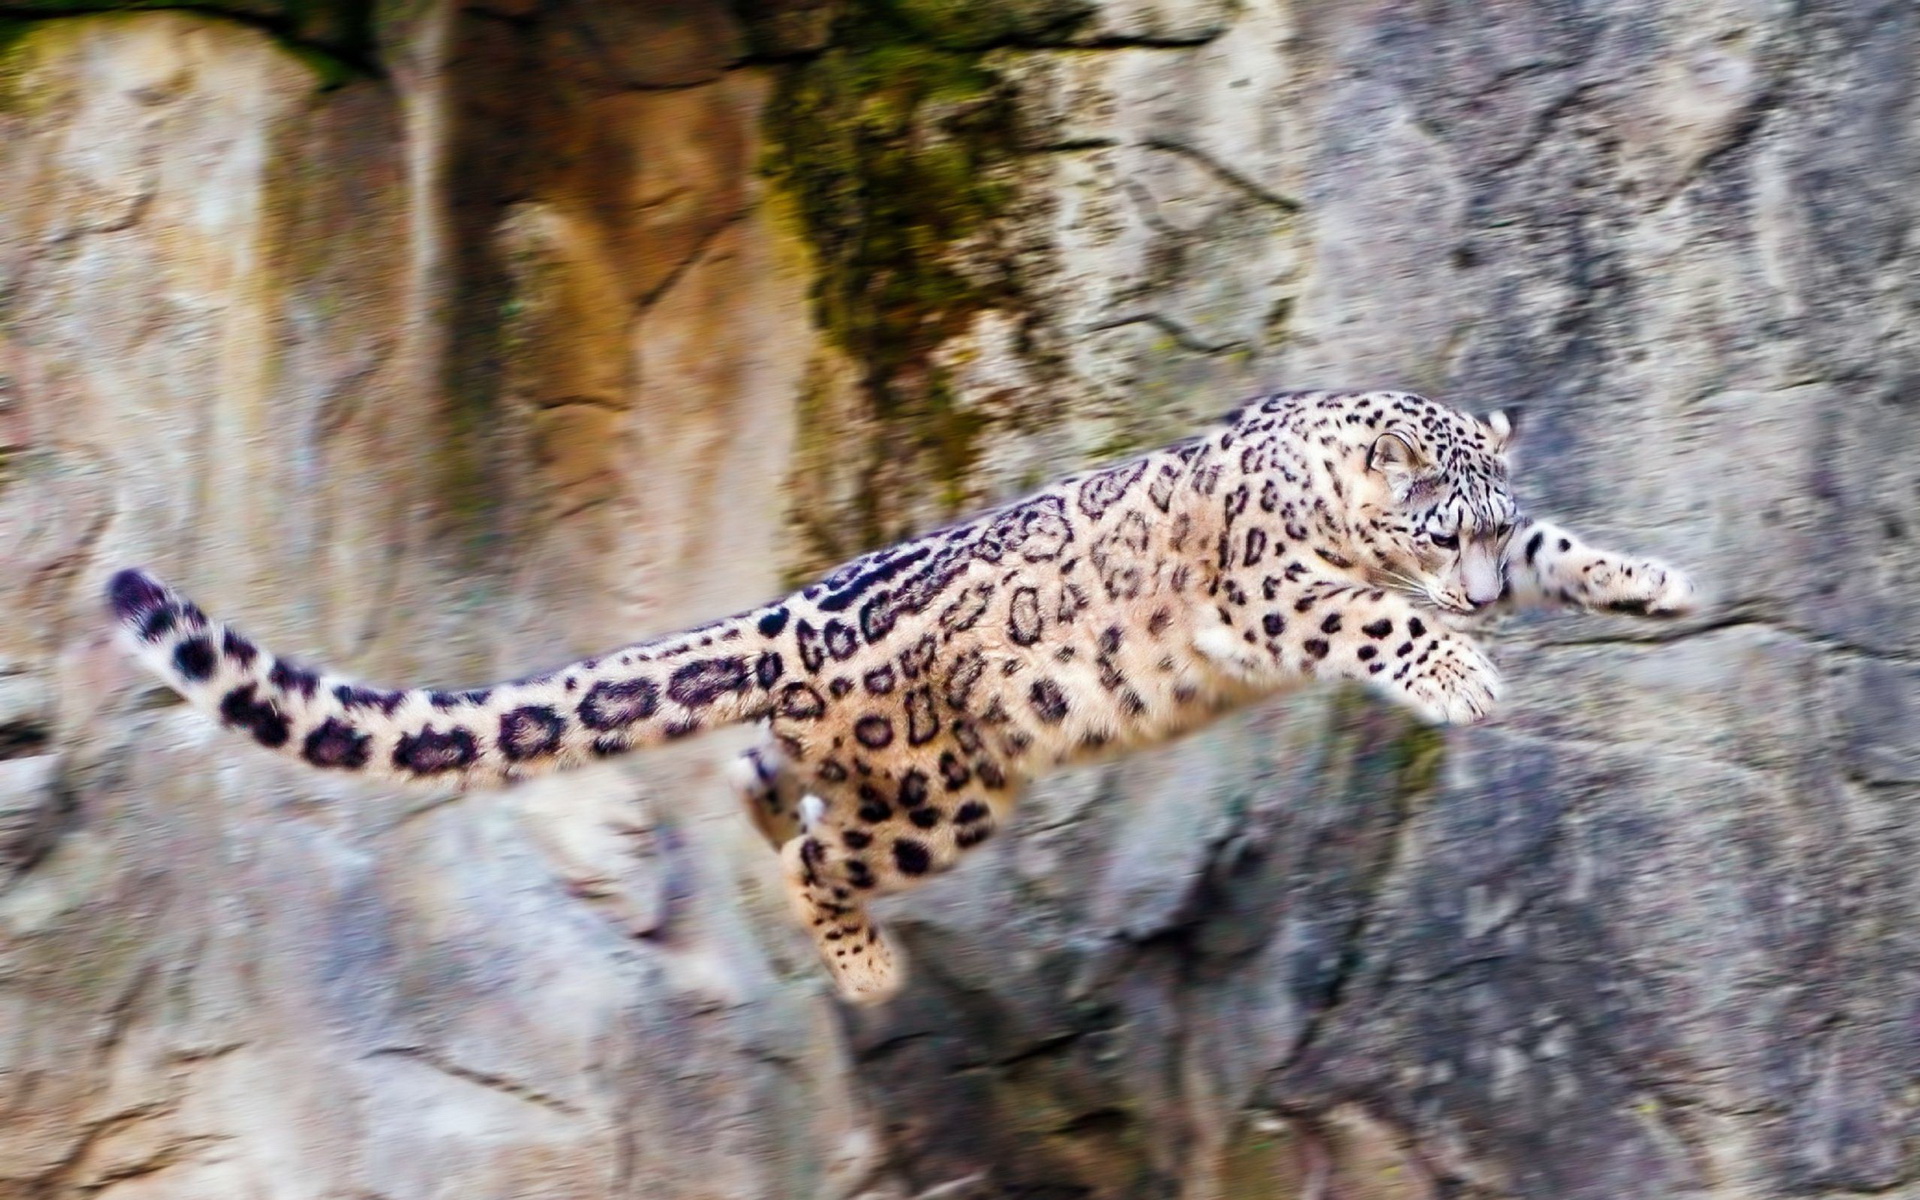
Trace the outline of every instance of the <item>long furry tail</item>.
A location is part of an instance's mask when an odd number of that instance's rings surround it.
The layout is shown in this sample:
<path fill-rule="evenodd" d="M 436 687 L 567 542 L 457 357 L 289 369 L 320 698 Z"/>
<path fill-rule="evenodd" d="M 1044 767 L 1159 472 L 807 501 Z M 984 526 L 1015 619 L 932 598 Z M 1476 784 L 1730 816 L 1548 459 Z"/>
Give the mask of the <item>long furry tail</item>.
<path fill-rule="evenodd" d="M 198 607 L 141 570 L 116 573 L 106 595 L 136 654 L 191 703 L 265 746 L 320 768 L 357 772 L 369 777 L 481 786 L 608 756 L 764 714 L 785 671 L 777 641 L 786 611 L 775 606 L 577 663 L 525 680 L 470 691 L 388 690 L 363 685 L 275 657 L 232 628 L 212 622 Z"/>

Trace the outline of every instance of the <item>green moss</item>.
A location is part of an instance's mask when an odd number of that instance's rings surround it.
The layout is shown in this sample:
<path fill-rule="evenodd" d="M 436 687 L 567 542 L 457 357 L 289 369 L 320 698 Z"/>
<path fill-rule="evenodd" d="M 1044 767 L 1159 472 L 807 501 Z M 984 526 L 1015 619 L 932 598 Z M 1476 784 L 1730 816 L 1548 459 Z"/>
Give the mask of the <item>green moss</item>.
<path fill-rule="evenodd" d="M 22 44 L 34 23 L 10 18 L 0 18 L 0 113 L 16 110 L 22 106 L 24 99 L 23 82 L 28 67 L 27 57 Z"/>
<path fill-rule="evenodd" d="M 1085 9 L 1077 0 L 852 0 L 834 26 L 830 47 L 815 57 L 787 69 L 767 110 L 767 172 L 787 194 L 819 271 L 813 295 L 817 324 L 858 367 L 864 402 L 875 422 L 863 474 L 873 476 L 882 462 L 908 462 L 948 510 L 961 506 L 989 421 L 958 402 L 932 355 L 985 309 L 1021 307 L 1009 270 L 995 264 L 990 248 L 1015 196 L 1011 178 L 1018 151 L 1014 106 L 1007 83 L 987 62 L 984 46 L 1060 26 Z M 859 522 L 861 541 L 870 546 L 905 532 L 885 527 L 879 497 L 864 494 L 836 520 Z"/>
<path fill-rule="evenodd" d="M 950 510 L 958 507 L 966 500 L 962 484 L 974 469 L 979 459 L 979 441 L 991 422 L 982 414 L 959 406 L 942 372 L 931 373 L 928 403 L 921 424 L 925 432 L 925 441 L 935 473 L 943 488 L 942 500 Z"/>
<path fill-rule="evenodd" d="M 1430 792 L 1437 782 L 1444 761 L 1446 742 L 1441 728 L 1410 722 L 1401 735 L 1390 744 L 1388 756 L 1402 796 L 1420 796 Z"/>
<path fill-rule="evenodd" d="M 1000 0 L 991 3 L 980 0 L 895 0 L 892 9 L 899 20 L 925 42 L 951 49 L 979 49 L 991 46 L 1043 43 L 1078 24 L 1097 7 L 1089 0 Z"/>
<path fill-rule="evenodd" d="M 1114 430 L 1086 454 L 1087 461 L 1096 464 L 1119 461 L 1142 452 L 1154 443 L 1145 437 L 1136 428 L 1123 428 Z"/>
<path fill-rule="evenodd" d="M 887 3 L 870 1 L 841 22 L 839 45 L 787 74 L 769 110 L 771 174 L 791 192 L 822 269 L 815 295 L 821 324 L 840 346 L 870 370 L 878 401 L 897 401 L 898 376 L 963 327 L 972 313 L 994 302 L 1002 288 L 963 276 L 953 265 L 953 248 L 1004 213 L 1010 191 L 996 176 L 1014 151 L 1011 110 L 996 75 L 982 67 L 976 54 L 951 51 L 923 42 Z"/>
<path fill-rule="evenodd" d="M 311 71 L 320 90 L 325 91 L 343 86 L 366 75 L 367 71 L 339 57 L 309 45 L 282 41 L 282 48 Z"/>
<path fill-rule="evenodd" d="M 1410 714 L 1371 695 L 1365 688 L 1356 685 L 1341 688 L 1333 698 L 1331 735 L 1340 747 L 1339 756 L 1352 759 L 1355 769 L 1351 782 L 1362 795 L 1391 795 L 1398 809 L 1432 791 L 1445 758 L 1446 740 L 1443 729 L 1423 724 Z"/>
<path fill-rule="evenodd" d="M 0 19 L 0 107 L 7 107 L 9 94 L 7 61 L 11 47 L 44 21 L 123 13 L 175 11 L 234 21 L 261 30 L 313 72 L 321 89 L 332 88 L 370 74 L 378 74 L 374 26 L 376 0 L 278 0 L 272 3 L 243 0 L 200 0 L 184 3 L 179 0 L 12 0 L 4 5 L 7 15 Z"/>

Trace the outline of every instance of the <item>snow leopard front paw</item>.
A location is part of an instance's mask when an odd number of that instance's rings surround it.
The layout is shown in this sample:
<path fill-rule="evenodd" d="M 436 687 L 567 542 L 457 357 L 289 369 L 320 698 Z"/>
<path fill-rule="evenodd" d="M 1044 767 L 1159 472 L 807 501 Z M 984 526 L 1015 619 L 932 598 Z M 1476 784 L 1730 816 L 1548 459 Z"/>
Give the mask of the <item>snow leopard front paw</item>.
<path fill-rule="evenodd" d="M 1694 583 L 1682 572 L 1652 559 L 1635 563 L 1602 563 L 1588 583 L 1596 592 L 1594 607 L 1625 614 L 1664 618 L 1686 616 L 1696 611 L 1698 602 Z"/>
<path fill-rule="evenodd" d="M 1491 715 L 1504 689 L 1496 667 L 1472 641 L 1456 636 L 1435 637 L 1429 646 L 1411 651 L 1412 666 L 1400 684 L 1404 699 L 1426 721 L 1433 724 L 1473 724 Z"/>

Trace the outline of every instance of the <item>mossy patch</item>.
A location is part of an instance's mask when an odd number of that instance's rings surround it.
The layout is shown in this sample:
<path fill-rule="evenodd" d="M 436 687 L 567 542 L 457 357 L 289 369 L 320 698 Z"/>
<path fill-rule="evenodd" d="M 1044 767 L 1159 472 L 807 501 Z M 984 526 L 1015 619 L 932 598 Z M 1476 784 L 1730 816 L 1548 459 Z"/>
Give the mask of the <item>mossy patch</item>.
<path fill-rule="evenodd" d="M 374 19 L 377 0 L 278 0 L 272 4 L 253 0 L 199 0 L 185 4 L 175 0 L 10 0 L 4 5 L 7 15 L 0 18 L 0 107 L 8 106 L 9 50 L 44 21 L 111 14 L 174 11 L 233 21 L 261 30 L 313 72 L 321 89 L 339 86 L 356 78 L 379 73 Z"/>
<path fill-rule="evenodd" d="M 33 26 L 30 22 L 8 18 L 0 18 L 0 113 L 7 113 L 20 108 L 23 98 L 23 83 L 27 68 L 27 55 L 22 52 L 22 42 Z"/>
<path fill-rule="evenodd" d="M 1399 795 L 1406 797 L 1423 796 L 1429 794 L 1438 781 L 1445 754 L 1446 740 L 1441 728 L 1410 721 L 1400 736 L 1390 743 L 1387 753 L 1389 765 L 1397 781 Z"/>
<path fill-rule="evenodd" d="M 1331 736 L 1342 744 L 1342 756 L 1354 761 L 1354 784 L 1363 795 L 1387 795 L 1393 799 L 1396 810 L 1404 809 L 1433 790 L 1445 760 L 1446 740 L 1444 729 L 1424 724 L 1399 707 L 1370 694 L 1366 688 L 1357 685 L 1342 687 L 1333 696 Z"/>
<path fill-rule="evenodd" d="M 840 15 L 825 51 L 786 69 L 766 110 L 767 172 L 788 195 L 818 270 L 813 297 L 817 325 L 858 369 L 863 398 L 874 425 L 866 450 L 869 477 L 882 465 L 908 463 L 931 497 L 950 510 L 962 504 L 988 421 L 960 402 L 934 354 L 985 309 L 1022 307 L 1000 241 L 1016 195 L 1012 177 L 1019 151 L 1016 112 L 1009 84 L 989 63 L 988 47 L 1066 28 L 1087 6 L 1055 0 L 854 0 Z M 859 541 L 871 546 L 909 531 L 888 527 L 879 497 L 864 496 L 841 519 L 860 523 Z"/>
<path fill-rule="evenodd" d="M 793 196 L 822 271 L 815 293 L 819 322 L 839 346 L 869 370 L 877 401 L 896 400 L 901 374 L 923 363 L 936 346 L 964 328 L 970 315 L 1004 297 L 1000 281 L 961 271 L 955 260 L 959 244 L 986 231 L 1012 199 L 1002 171 L 1014 150 L 1011 106 L 998 78 L 974 53 L 949 50 L 927 41 L 886 2 L 869 2 L 841 21 L 835 47 L 787 73 L 768 109 L 770 172 Z"/>
<path fill-rule="evenodd" d="M 0 61 L 10 58 L 17 44 L 34 26 L 34 22 L 12 17 L 0 17 Z"/>
<path fill-rule="evenodd" d="M 1052 44 L 1092 14 L 1098 6 L 1090 0 L 917 0 L 895 0 L 891 7 L 897 18 L 928 43 L 956 50 L 979 50 L 992 47 Z"/>

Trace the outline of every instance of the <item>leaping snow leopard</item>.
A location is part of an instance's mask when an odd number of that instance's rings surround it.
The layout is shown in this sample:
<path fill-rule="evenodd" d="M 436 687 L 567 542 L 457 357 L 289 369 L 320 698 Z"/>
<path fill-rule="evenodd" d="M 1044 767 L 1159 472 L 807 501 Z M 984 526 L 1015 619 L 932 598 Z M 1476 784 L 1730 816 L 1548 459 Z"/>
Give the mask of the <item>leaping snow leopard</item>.
<path fill-rule="evenodd" d="M 780 854 L 792 903 L 844 997 L 873 1003 L 896 992 L 904 970 L 867 904 L 948 869 L 1004 826 L 1025 781 L 1060 763 L 1166 740 L 1245 702 L 1314 680 L 1360 680 L 1433 722 L 1470 723 L 1489 715 L 1501 691 L 1495 667 L 1463 630 L 1468 618 L 1496 606 L 1555 604 L 1660 617 L 1690 610 L 1693 586 L 1672 567 L 1595 548 L 1518 508 L 1507 478 L 1511 422 L 1498 412 L 1483 422 L 1411 393 L 1297 392 L 1258 397 L 1206 433 L 1107 468 L 1068 477 L 1023 500 L 854 560 L 794 595 L 697 628 L 650 640 L 516 682 L 465 691 L 371 688 L 270 654 L 139 570 L 120 572 L 109 585 L 110 602 L 141 657 L 190 700 L 263 745 L 332 771 L 478 785 L 591 761 L 736 722 L 762 721 L 768 736 L 739 762 L 736 781 L 752 819 Z"/>

